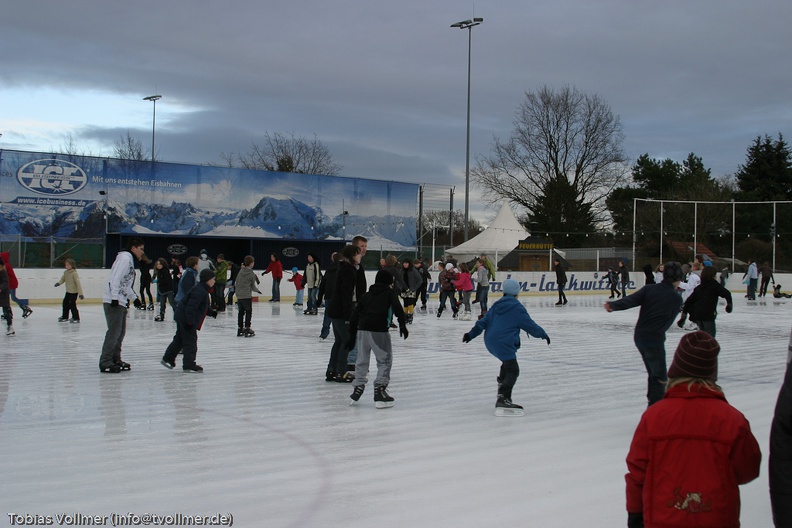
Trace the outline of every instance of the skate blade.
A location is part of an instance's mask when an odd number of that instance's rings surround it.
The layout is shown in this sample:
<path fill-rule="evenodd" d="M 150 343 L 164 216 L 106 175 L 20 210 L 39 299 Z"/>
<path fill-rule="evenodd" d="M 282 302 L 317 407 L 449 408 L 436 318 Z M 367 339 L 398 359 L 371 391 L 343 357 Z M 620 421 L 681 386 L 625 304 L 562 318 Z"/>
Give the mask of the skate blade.
<path fill-rule="evenodd" d="M 495 412 L 495 416 L 502 417 L 513 417 L 524 416 L 524 409 L 500 408 L 496 408 Z"/>
<path fill-rule="evenodd" d="M 375 407 L 378 409 L 390 408 L 394 406 L 396 402 L 375 402 Z"/>

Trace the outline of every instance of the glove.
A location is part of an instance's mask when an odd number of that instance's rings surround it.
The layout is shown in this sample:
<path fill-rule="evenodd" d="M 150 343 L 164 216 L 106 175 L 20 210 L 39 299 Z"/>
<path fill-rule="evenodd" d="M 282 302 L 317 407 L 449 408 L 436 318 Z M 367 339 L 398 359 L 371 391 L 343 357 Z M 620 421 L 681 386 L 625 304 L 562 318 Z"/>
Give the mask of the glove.
<path fill-rule="evenodd" d="M 56 282 L 54 285 L 54 287 L 58 287 L 60 284 Z"/>
<path fill-rule="evenodd" d="M 732 313 L 733 309 L 733 305 L 731 304 L 727 304 L 725 309 L 726 313 Z"/>
<path fill-rule="evenodd" d="M 642 513 L 628 513 L 628 522 L 627 524 L 628 528 L 644 528 L 643 515 Z"/>
<path fill-rule="evenodd" d="M 79 297 L 80 300 L 84 300 L 84 295 L 80 294 Z"/>
<path fill-rule="evenodd" d="M 462 339 L 463 343 L 467 343 L 471 341 L 471 338 L 468 333 L 465 333 Z"/>
<path fill-rule="evenodd" d="M 399 335 L 406 339 L 408 338 L 409 332 L 405 324 L 400 324 L 399 327 Z"/>
<path fill-rule="evenodd" d="M 120 306 L 118 300 L 115 299 L 111 301 L 111 306 L 116 307 Z"/>
<path fill-rule="evenodd" d="M 551 337 L 547 336 L 543 339 L 545 339 L 548 345 L 549 346 L 551 342 L 550 338 Z"/>

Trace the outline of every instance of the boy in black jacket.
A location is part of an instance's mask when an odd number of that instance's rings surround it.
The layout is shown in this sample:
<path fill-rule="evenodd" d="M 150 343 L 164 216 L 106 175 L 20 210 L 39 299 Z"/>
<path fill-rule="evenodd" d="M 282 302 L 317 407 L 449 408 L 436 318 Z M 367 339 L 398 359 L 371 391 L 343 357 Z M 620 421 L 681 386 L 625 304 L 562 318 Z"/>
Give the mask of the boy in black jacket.
<path fill-rule="evenodd" d="M 200 272 L 199 281 L 184 297 L 179 303 L 176 309 L 175 316 L 177 327 L 176 333 L 171 343 L 167 348 L 160 364 L 172 370 L 175 366 L 175 361 L 179 352 L 183 352 L 183 372 L 203 372 L 203 368 L 196 364 L 197 346 L 197 332 L 201 327 L 206 315 L 216 318 L 217 312 L 210 307 L 210 292 L 215 283 L 215 272 L 209 269 L 205 269 Z"/>
<path fill-rule="evenodd" d="M 385 391 L 389 383 L 392 364 L 392 348 L 389 329 L 393 314 L 399 321 L 400 335 L 406 339 L 409 333 L 407 329 L 405 315 L 397 294 L 392 288 L 394 278 L 387 270 L 381 270 L 376 274 L 375 283 L 359 301 L 352 313 L 350 324 L 351 343 L 357 342 L 358 350 L 353 391 L 350 404 L 358 401 L 364 392 L 370 361 L 370 354 L 374 353 L 378 366 L 377 376 L 374 382 L 375 389 L 374 400 L 377 408 L 388 408 L 394 406 L 394 399 Z"/>
<path fill-rule="evenodd" d="M 691 321 L 697 324 L 699 330 L 705 332 L 714 338 L 716 334 L 716 327 L 715 320 L 717 316 L 717 307 L 719 298 L 724 298 L 727 303 L 725 311 L 731 314 L 733 305 L 731 292 L 716 280 L 717 270 L 712 266 L 707 266 L 702 270 L 701 281 L 684 303 L 682 310 L 683 314 L 689 314 Z"/>

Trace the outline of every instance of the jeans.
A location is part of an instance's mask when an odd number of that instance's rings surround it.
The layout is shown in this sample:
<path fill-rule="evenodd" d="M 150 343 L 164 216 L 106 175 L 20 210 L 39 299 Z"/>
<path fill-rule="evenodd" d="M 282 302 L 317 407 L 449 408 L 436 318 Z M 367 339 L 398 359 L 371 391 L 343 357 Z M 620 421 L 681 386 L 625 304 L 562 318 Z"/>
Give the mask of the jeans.
<path fill-rule="evenodd" d="M 457 305 L 456 307 L 455 291 L 451 290 L 440 290 L 440 310 L 445 310 L 446 300 L 450 300 L 451 308 L 454 314 L 456 314 L 458 310 Z"/>
<path fill-rule="evenodd" d="M 751 278 L 753 279 L 749 279 L 748 288 L 748 298 L 752 300 L 754 300 L 756 297 L 758 278 Z"/>
<path fill-rule="evenodd" d="M 279 278 L 277 279 L 273 278 L 272 289 L 272 301 L 280 301 L 280 285 L 281 279 Z"/>
<path fill-rule="evenodd" d="M 10 299 L 18 304 L 19 307 L 24 310 L 28 305 L 30 300 L 26 299 L 21 299 L 17 298 L 16 293 L 16 289 L 10 289 L 9 291 L 10 295 Z"/>
<path fill-rule="evenodd" d="M 295 304 L 300 305 L 304 304 L 303 303 L 304 292 L 305 290 L 303 289 L 301 290 L 296 290 L 295 303 Z"/>
<path fill-rule="evenodd" d="M 109 303 L 103 303 L 104 312 L 108 328 L 104 340 L 99 364 L 100 368 L 106 368 L 110 367 L 121 360 L 121 349 L 126 330 L 127 309 L 125 305 L 120 305 L 114 306 Z"/>
<path fill-rule="evenodd" d="M 164 319 L 166 311 L 167 303 L 169 302 L 173 311 L 175 316 L 176 303 L 175 302 L 175 295 L 172 291 L 170 292 L 159 292 L 160 300 L 160 316 Z"/>
<path fill-rule="evenodd" d="M 641 355 L 647 371 L 647 399 L 650 406 L 663 398 L 665 391 L 665 383 L 667 380 L 666 355 L 665 349 L 663 343 L 647 342 L 642 342 L 636 341 L 635 343 Z"/>
<path fill-rule="evenodd" d="M 331 327 L 331 318 L 327 314 L 327 310 L 330 304 L 330 300 L 326 298 L 324 300 L 325 308 L 320 335 L 323 339 L 329 336 L 330 331 Z"/>
<path fill-rule="evenodd" d="M 340 318 L 332 318 L 331 322 L 335 340 L 332 348 L 330 357 L 327 368 L 328 372 L 342 374 L 347 372 L 347 364 L 349 352 L 349 343 L 350 339 L 349 322 Z"/>
<path fill-rule="evenodd" d="M 487 311 L 488 307 L 488 301 L 489 285 L 479 285 L 477 288 L 476 297 L 482 312 Z"/>
<path fill-rule="evenodd" d="M 238 326 L 240 329 L 245 328 L 250 328 L 251 324 L 252 314 L 252 297 L 247 299 L 238 299 L 237 303 L 239 311 L 238 314 Z"/>
<path fill-rule="evenodd" d="M 319 288 L 307 288 L 307 310 L 318 310 L 317 301 Z"/>

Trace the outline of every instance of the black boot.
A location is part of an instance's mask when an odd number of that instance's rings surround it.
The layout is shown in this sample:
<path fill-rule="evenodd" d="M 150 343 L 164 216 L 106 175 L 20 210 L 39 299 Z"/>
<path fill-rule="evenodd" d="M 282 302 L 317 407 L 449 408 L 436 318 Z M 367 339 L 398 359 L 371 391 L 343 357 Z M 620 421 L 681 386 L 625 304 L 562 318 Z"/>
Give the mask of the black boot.
<path fill-rule="evenodd" d="M 394 398 L 389 395 L 386 390 L 386 386 L 375 387 L 374 399 L 376 408 L 389 408 L 394 406 Z"/>

